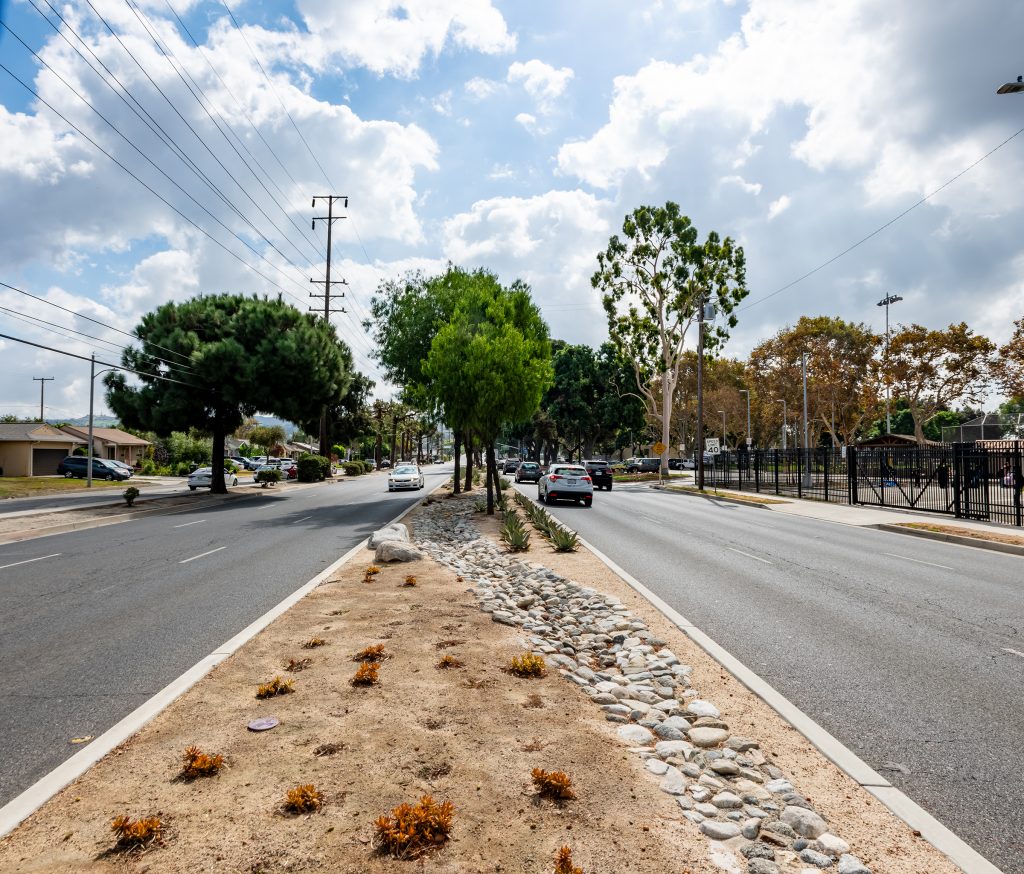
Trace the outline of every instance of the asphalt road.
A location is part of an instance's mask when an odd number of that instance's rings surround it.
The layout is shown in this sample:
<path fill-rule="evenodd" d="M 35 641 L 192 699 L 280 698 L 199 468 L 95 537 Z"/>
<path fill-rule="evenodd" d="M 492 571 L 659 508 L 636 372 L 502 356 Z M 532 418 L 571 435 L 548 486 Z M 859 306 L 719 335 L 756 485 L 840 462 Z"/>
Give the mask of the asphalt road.
<path fill-rule="evenodd" d="M 548 509 L 724 647 L 1007 874 L 1024 874 L 1024 708 L 1024 558 L 905 536 L 630 486 L 596 494 L 592 509 L 565 504 Z M 524 494 L 536 498 L 536 487 L 523 485 Z"/>
<path fill-rule="evenodd" d="M 131 522 L 45 537 L 0 547 L 0 714 L 0 807 L 81 748 L 70 743 L 71 738 L 99 735 L 341 556 L 345 552 L 450 475 L 451 465 L 426 467 L 426 491 L 388 494 L 385 477 L 377 475 L 308 487 L 259 490 L 257 496 L 191 510 L 139 518 Z"/>

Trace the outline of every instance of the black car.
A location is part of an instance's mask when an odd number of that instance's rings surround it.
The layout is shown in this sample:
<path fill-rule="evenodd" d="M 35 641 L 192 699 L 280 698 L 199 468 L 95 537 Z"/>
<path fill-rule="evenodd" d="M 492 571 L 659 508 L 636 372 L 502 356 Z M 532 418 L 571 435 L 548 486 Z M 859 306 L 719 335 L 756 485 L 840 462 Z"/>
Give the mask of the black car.
<path fill-rule="evenodd" d="M 505 474 L 508 473 L 515 473 L 515 472 L 521 462 L 517 459 L 510 459 L 505 460 L 503 463 L 501 473 Z"/>
<path fill-rule="evenodd" d="M 57 473 L 67 478 L 88 478 L 88 458 L 84 456 L 76 456 L 72 455 L 65 458 L 57 467 Z M 131 474 L 113 465 L 107 464 L 103 459 L 93 458 L 92 463 L 92 478 L 111 481 L 128 479 Z"/>
<path fill-rule="evenodd" d="M 612 476 L 612 470 L 608 461 L 598 460 L 586 460 L 582 462 L 591 478 L 594 488 L 612 490 L 613 481 Z"/>
<path fill-rule="evenodd" d="M 632 459 L 626 468 L 626 473 L 657 473 L 660 469 L 660 458 L 656 457 L 641 457 Z"/>
<path fill-rule="evenodd" d="M 542 472 L 540 465 L 535 462 L 525 461 L 517 465 L 515 472 L 515 482 L 526 482 L 524 481 L 536 482 L 540 479 Z"/>

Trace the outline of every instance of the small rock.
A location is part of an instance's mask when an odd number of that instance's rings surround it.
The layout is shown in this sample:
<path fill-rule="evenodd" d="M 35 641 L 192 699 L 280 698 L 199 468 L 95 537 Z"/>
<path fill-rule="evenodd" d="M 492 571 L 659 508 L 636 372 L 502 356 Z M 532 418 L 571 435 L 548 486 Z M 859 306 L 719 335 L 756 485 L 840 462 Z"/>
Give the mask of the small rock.
<path fill-rule="evenodd" d="M 801 861 L 813 865 L 818 868 L 823 869 L 831 867 L 834 864 L 832 858 L 809 848 L 801 850 L 800 857 Z"/>
<path fill-rule="evenodd" d="M 666 763 L 656 758 L 650 758 L 645 762 L 645 766 L 648 771 L 658 776 L 664 775 L 667 771 L 669 767 Z"/>
<path fill-rule="evenodd" d="M 712 804 L 706 802 L 695 804 L 695 809 L 707 818 L 713 818 L 717 816 L 720 810 Z"/>
<path fill-rule="evenodd" d="M 782 778 L 771 779 L 765 786 L 765 787 L 769 792 L 777 794 L 790 791 L 794 788 L 788 780 Z"/>
<path fill-rule="evenodd" d="M 838 857 L 848 853 L 850 848 L 847 842 L 837 836 L 827 832 L 818 836 L 812 848 L 833 857 Z"/>
<path fill-rule="evenodd" d="M 792 828 L 794 832 L 805 838 L 814 839 L 827 832 L 828 827 L 824 820 L 815 812 L 802 807 L 794 806 L 787 806 L 780 817 L 781 821 Z"/>
<path fill-rule="evenodd" d="M 720 840 L 724 841 L 740 835 L 740 828 L 733 823 L 707 819 L 700 824 L 700 831 L 713 840 Z"/>
<path fill-rule="evenodd" d="M 654 742 L 655 737 L 651 731 L 641 726 L 635 725 L 625 725 L 620 727 L 617 731 L 619 738 L 625 743 L 633 745 L 649 745 Z"/>
<path fill-rule="evenodd" d="M 668 740 L 659 742 L 655 746 L 655 751 L 659 757 L 668 758 L 674 755 L 685 755 L 686 752 L 693 749 L 693 745 L 684 740 Z"/>
<path fill-rule="evenodd" d="M 753 858 L 748 863 L 748 874 L 779 874 L 779 869 L 775 863 L 766 859 L 760 858 Z"/>
<path fill-rule="evenodd" d="M 667 770 L 663 777 L 659 787 L 663 792 L 673 795 L 681 795 L 686 791 L 687 781 L 681 772 L 677 769 L 670 766 Z"/>
<path fill-rule="evenodd" d="M 652 729 L 656 735 L 663 740 L 670 741 L 684 740 L 684 736 L 678 729 L 664 723 L 660 723 Z"/>
<path fill-rule="evenodd" d="M 714 805 L 722 809 L 735 809 L 742 808 L 743 804 L 742 800 L 732 792 L 722 791 L 715 795 L 711 800 Z"/>
<path fill-rule="evenodd" d="M 689 738 L 696 746 L 704 748 L 716 746 L 728 739 L 729 735 L 728 731 L 719 728 L 699 727 L 693 727 L 687 733 Z"/>
<path fill-rule="evenodd" d="M 727 746 L 734 751 L 742 753 L 750 750 L 759 748 L 759 742 L 745 737 L 734 736 L 728 741 Z"/>
<path fill-rule="evenodd" d="M 717 774 L 729 776 L 735 775 L 739 773 L 739 767 L 735 761 L 727 759 L 720 759 L 711 762 L 708 768 Z"/>
<path fill-rule="evenodd" d="M 371 536 L 368 544 L 368 548 L 376 549 L 382 543 L 386 541 L 397 541 L 406 543 L 410 543 L 410 535 L 407 526 L 401 523 L 395 523 L 377 530 Z"/>
<path fill-rule="evenodd" d="M 840 857 L 838 865 L 838 874 L 872 874 L 871 870 L 862 863 L 855 855 L 845 854 Z"/>
<path fill-rule="evenodd" d="M 773 848 L 764 843 L 756 842 L 741 847 L 740 851 L 743 856 L 749 860 L 757 858 L 771 860 L 775 860 L 775 852 Z"/>
<path fill-rule="evenodd" d="M 758 836 L 760 829 L 761 819 L 754 817 L 744 820 L 742 827 L 742 835 L 749 840 L 753 840 Z"/>
<path fill-rule="evenodd" d="M 708 717 L 716 719 L 720 716 L 720 712 L 714 705 L 707 701 L 698 699 L 689 702 L 685 709 L 687 713 L 691 714 L 695 717 Z"/>

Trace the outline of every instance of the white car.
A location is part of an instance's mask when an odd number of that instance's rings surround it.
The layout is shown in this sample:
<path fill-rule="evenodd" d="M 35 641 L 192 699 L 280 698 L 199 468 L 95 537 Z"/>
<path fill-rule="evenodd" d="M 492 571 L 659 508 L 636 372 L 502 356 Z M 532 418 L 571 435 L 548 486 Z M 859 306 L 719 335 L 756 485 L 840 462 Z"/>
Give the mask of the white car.
<path fill-rule="evenodd" d="M 187 482 L 189 489 L 193 491 L 200 487 L 211 487 L 212 483 L 212 476 L 213 472 L 211 467 L 204 467 L 196 470 L 189 475 Z M 224 476 L 226 484 L 233 486 L 238 486 L 238 478 L 236 474 L 230 474 L 225 472 Z"/>
<path fill-rule="evenodd" d="M 547 473 L 538 480 L 538 500 L 544 503 L 553 503 L 559 500 L 571 500 L 578 503 L 582 501 L 586 507 L 591 507 L 593 499 L 593 487 L 592 480 L 585 467 L 575 464 L 556 463 L 550 466 Z"/>
<path fill-rule="evenodd" d="M 424 477 L 417 466 L 412 464 L 400 464 L 388 474 L 388 488 L 389 492 L 397 490 L 408 489 L 418 490 L 424 488 Z"/>

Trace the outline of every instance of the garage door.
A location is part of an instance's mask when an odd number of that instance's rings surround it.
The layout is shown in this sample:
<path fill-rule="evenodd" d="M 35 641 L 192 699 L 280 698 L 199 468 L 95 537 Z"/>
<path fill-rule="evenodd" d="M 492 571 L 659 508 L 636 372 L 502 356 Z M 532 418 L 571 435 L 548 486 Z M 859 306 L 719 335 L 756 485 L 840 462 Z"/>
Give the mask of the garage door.
<path fill-rule="evenodd" d="M 32 470 L 34 476 L 51 475 L 57 474 L 57 466 L 68 454 L 67 449 L 33 448 L 33 465 Z"/>

